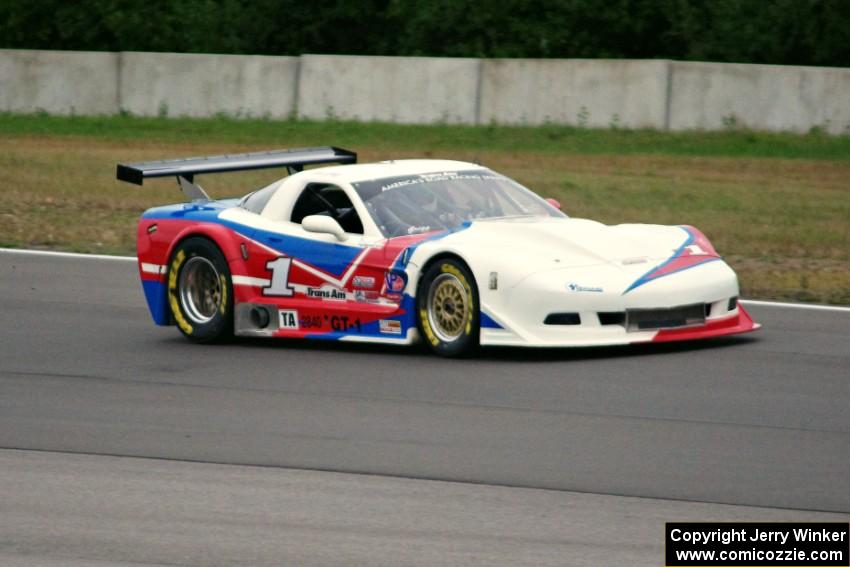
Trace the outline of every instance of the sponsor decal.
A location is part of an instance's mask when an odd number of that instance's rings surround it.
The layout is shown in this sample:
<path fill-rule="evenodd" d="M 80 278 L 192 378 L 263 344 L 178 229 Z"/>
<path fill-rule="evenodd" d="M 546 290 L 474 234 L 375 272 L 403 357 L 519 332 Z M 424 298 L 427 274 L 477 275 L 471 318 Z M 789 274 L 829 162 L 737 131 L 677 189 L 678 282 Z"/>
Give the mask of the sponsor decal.
<path fill-rule="evenodd" d="M 390 180 L 379 180 L 377 184 L 381 192 L 423 184 L 451 180 L 480 180 L 503 179 L 503 177 L 492 173 L 480 173 L 476 171 L 451 171 L 447 172 L 429 173 L 412 176 L 393 178 Z M 366 185 L 374 186 L 377 182 L 355 183 L 355 188 Z"/>
<path fill-rule="evenodd" d="M 352 298 L 356 301 L 362 303 L 375 303 L 380 301 L 379 294 L 375 291 L 355 290 L 352 294 Z"/>
<path fill-rule="evenodd" d="M 281 309 L 279 312 L 279 329 L 286 329 L 299 330 L 299 319 L 297 310 L 287 310 Z"/>
<path fill-rule="evenodd" d="M 600 293 L 604 291 L 602 287 L 592 286 L 585 286 L 575 283 L 568 283 L 566 286 L 570 292 L 583 292 Z"/>
<path fill-rule="evenodd" d="M 347 316 L 329 316 L 325 315 L 324 317 L 325 321 L 329 323 L 332 330 L 338 332 L 362 332 L 361 320 L 358 318 L 351 318 Z"/>
<path fill-rule="evenodd" d="M 353 285 L 354 287 L 370 289 L 374 288 L 376 282 L 374 277 L 366 276 L 354 276 L 353 281 Z"/>
<path fill-rule="evenodd" d="M 400 272 L 386 272 L 386 288 L 388 292 L 397 294 L 400 293 L 404 290 L 406 283 L 406 277 L 404 273 Z"/>
<path fill-rule="evenodd" d="M 320 329 L 323 324 L 323 320 L 321 315 L 310 315 L 299 318 L 299 321 L 301 328 L 308 329 Z"/>
<path fill-rule="evenodd" d="M 299 321 L 301 328 L 306 330 L 329 331 L 352 333 L 358 333 L 362 332 L 362 323 L 359 317 L 354 317 L 322 314 L 302 316 Z"/>
<path fill-rule="evenodd" d="M 397 320 L 383 320 L 383 319 L 379 321 L 379 328 L 381 333 L 387 334 L 402 335 L 402 329 L 401 322 Z"/>
<path fill-rule="evenodd" d="M 346 300 L 346 292 L 332 288 L 307 288 L 306 295 L 312 298 L 317 298 L 331 300 Z"/>

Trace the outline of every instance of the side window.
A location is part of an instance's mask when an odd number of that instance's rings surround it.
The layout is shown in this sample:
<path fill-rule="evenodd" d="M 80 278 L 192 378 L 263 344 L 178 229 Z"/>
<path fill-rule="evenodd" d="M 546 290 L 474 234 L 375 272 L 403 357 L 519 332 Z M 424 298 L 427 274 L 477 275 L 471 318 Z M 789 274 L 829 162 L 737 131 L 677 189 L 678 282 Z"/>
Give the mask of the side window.
<path fill-rule="evenodd" d="M 275 193 L 279 187 L 279 183 L 275 182 L 275 183 L 262 189 L 256 191 L 243 198 L 239 205 L 243 208 L 253 213 L 260 214 L 268 202 Z"/>
<path fill-rule="evenodd" d="M 330 216 L 336 220 L 346 232 L 356 234 L 363 234 L 363 226 L 358 214 L 347 194 L 339 187 L 327 184 L 311 183 L 306 186 L 294 205 L 291 217 L 292 222 L 300 224 L 304 217 L 311 215 L 323 215 Z"/>

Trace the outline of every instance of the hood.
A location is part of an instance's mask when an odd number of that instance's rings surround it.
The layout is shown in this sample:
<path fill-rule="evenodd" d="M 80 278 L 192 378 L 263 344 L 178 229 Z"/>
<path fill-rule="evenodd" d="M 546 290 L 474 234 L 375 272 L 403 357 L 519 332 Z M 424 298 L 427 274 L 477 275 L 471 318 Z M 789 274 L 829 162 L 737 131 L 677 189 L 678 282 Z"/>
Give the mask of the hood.
<path fill-rule="evenodd" d="M 531 269 L 580 267 L 611 263 L 623 265 L 649 264 L 670 258 L 684 247 L 696 241 L 699 232 L 690 227 L 635 224 L 608 226 L 591 220 L 566 218 L 525 218 L 474 221 L 469 228 L 446 237 L 446 243 L 467 251 L 497 254 L 503 258 L 519 262 Z M 715 256 L 714 250 L 704 244 L 691 252 Z"/>

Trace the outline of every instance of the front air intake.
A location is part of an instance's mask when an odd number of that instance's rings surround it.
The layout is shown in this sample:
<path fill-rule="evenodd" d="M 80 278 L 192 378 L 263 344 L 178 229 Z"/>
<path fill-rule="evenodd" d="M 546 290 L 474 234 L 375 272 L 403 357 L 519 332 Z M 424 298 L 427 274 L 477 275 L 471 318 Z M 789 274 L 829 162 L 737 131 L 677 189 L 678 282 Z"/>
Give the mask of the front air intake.
<path fill-rule="evenodd" d="M 600 325 L 617 325 L 624 326 L 625 324 L 626 316 L 625 312 L 599 312 L 598 315 Z"/>
<path fill-rule="evenodd" d="M 699 326 L 705 324 L 706 316 L 706 303 L 695 304 L 663 309 L 632 309 L 626 311 L 627 330 L 631 332 L 685 327 L 692 326 Z"/>
<path fill-rule="evenodd" d="M 581 325 L 581 320 L 579 313 L 551 313 L 545 318 L 544 323 L 546 325 Z"/>

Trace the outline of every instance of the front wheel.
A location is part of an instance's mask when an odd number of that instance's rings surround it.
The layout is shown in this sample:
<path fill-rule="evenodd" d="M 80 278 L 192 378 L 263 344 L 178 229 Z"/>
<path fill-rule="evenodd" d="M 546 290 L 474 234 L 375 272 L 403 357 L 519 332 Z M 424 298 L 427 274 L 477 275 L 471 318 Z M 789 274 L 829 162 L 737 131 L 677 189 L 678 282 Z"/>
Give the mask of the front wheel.
<path fill-rule="evenodd" d="M 432 350 L 442 356 L 455 357 L 468 356 L 475 352 L 479 344 L 479 312 L 477 292 L 474 280 L 468 268 L 456 259 L 442 259 L 432 264 L 423 274 L 417 295 L 417 317 L 419 328 Z"/>
<path fill-rule="evenodd" d="M 182 333 L 192 341 L 203 343 L 224 339 L 232 335 L 233 323 L 232 312 L 233 308 L 232 287 L 229 268 L 226 260 L 217 246 L 206 238 L 194 237 L 185 240 L 178 245 L 169 264 L 168 281 L 168 302 L 173 319 Z"/>

